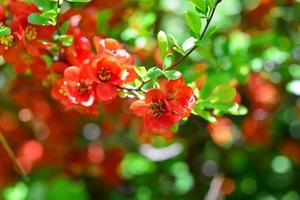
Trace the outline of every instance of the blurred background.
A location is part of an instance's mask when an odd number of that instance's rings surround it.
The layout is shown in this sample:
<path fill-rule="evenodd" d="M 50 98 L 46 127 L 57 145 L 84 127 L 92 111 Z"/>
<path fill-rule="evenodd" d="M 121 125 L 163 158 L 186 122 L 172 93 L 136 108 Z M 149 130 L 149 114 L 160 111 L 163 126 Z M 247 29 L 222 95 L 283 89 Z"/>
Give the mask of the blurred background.
<path fill-rule="evenodd" d="M 46 82 L 42 83 L 29 75 L 17 76 L 12 67 L 0 58 L 0 130 L 10 145 L 23 168 L 28 175 L 28 180 L 24 179 L 15 167 L 2 147 L 0 147 L 0 183 L 1 199 L 8 200 L 97 200 L 105 199 L 120 200 L 166 200 L 170 199 L 241 200 L 300 200 L 300 0 L 223 0 L 219 5 L 211 24 L 220 26 L 217 32 L 210 40 L 206 40 L 179 68 L 187 82 L 196 81 L 199 88 L 207 90 L 222 82 L 234 84 L 238 91 L 236 101 L 248 106 L 248 115 L 241 117 L 223 117 L 218 119 L 218 123 L 210 124 L 201 118 L 192 116 L 186 121 L 182 121 L 179 130 L 172 130 L 162 133 L 150 133 L 143 129 L 142 122 L 131 114 L 128 108 L 131 102 L 118 99 L 101 105 L 97 116 L 87 115 L 78 111 L 66 108 L 52 98 Z M 183 12 L 192 8 L 187 0 L 94 0 L 86 5 L 78 4 L 61 15 L 67 17 L 77 15 L 81 16 L 80 26 L 88 36 L 99 35 L 115 38 L 121 41 L 134 56 L 137 64 L 148 66 L 159 65 L 161 61 L 156 41 L 156 34 L 160 29 L 173 34 L 185 49 L 190 43 L 188 29 L 184 22 Z"/>

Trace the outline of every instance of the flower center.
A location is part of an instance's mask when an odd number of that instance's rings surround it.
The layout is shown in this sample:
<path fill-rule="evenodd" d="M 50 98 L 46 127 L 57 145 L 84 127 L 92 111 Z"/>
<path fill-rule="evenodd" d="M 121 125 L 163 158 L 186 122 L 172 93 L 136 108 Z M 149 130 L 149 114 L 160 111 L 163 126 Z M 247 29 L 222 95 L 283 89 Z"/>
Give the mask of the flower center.
<path fill-rule="evenodd" d="M 77 83 L 77 88 L 80 94 L 81 95 L 82 95 L 90 91 L 91 89 L 91 85 L 87 83 L 85 82 L 87 81 L 81 80 Z"/>
<path fill-rule="evenodd" d="M 13 36 L 11 35 L 7 35 L 5 36 L 4 36 L 0 38 L 0 44 L 1 44 L 7 47 L 10 46 L 12 46 L 13 42 Z"/>
<path fill-rule="evenodd" d="M 59 93 L 63 96 L 67 96 L 67 92 L 65 86 L 61 86 L 59 89 Z"/>
<path fill-rule="evenodd" d="M 111 78 L 111 74 L 110 70 L 109 70 L 106 68 L 101 68 L 98 72 L 98 77 L 100 81 L 105 82 L 110 80 Z"/>
<path fill-rule="evenodd" d="M 155 101 L 151 103 L 150 107 L 150 111 L 153 117 L 159 117 L 163 114 L 165 113 L 166 109 L 166 105 L 164 101 L 162 100 L 157 100 L 159 101 Z"/>
<path fill-rule="evenodd" d="M 177 95 L 179 91 L 180 90 L 171 89 L 173 90 L 168 91 L 167 98 L 167 99 L 171 101 L 175 100 Z"/>
<path fill-rule="evenodd" d="M 27 26 L 25 30 L 25 36 L 26 40 L 30 41 L 35 39 L 37 37 L 37 33 L 36 28 L 31 26 Z"/>

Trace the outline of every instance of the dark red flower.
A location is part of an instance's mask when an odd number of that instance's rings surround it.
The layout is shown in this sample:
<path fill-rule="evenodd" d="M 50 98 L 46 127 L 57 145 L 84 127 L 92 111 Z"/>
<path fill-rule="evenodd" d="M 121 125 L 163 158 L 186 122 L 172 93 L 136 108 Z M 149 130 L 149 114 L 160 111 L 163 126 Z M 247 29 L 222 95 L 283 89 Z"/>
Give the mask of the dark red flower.
<path fill-rule="evenodd" d="M 87 73 L 87 69 L 83 67 L 80 68 L 75 66 L 72 66 L 67 68 L 64 72 L 64 78 L 68 95 L 72 103 L 79 104 L 87 107 L 92 105 L 95 101 L 94 89 L 94 85 L 93 80 L 90 79 Z"/>
<path fill-rule="evenodd" d="M 165 95 L 160 89 L 155 88 L 148 91 L 145 96 L 145 100 L 138 100 L 133 103 L 130 107 L 131 110 L 138 116 L 144 117 L 145 126 L 150 129 L 160 131 L 168 128 L 180 120 L 180 116 L 172 111 L 172 108 Z"/>

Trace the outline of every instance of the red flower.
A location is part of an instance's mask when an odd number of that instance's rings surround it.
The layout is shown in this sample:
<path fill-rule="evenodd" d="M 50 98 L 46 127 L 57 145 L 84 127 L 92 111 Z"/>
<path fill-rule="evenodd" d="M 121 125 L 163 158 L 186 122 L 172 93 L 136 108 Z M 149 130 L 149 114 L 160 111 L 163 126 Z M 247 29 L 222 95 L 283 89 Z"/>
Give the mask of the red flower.
<path fill-rule="evenodd" d="M 145 96 L 145 100 L 138 100 L 133 103 L 130 107 L 131 110 L 138 116 L 144 117 L 145 126 L 150 129 L 160 131 L 168 128 L 180 120 L 180 116 L 173 112 L 172 108 L 165 95 L 160 89 L 155 88 L 148 91 Z"/>
<path fill-rule="evenodd" d="M 20 6 L 24 6 L 29 8 L 26 10 L 21 10 L 14 8 L 13 4 L 12 2 L 11 7 L 11 8 L 16 14 L 13 19 L 10 23 L 10 27 L 12 30 L 14 37 L 15 35 L 16 40 L 20 46 L 25 48 L 30 55 L 34 56 L 38 56 L 42 54 L 45 54 L 47 49 L 48 49 L 48 46 L 40 42 L 40 40 L 42 40 L 51 41 L 55 30 L 55 26 L 42 26 L 29 24 L 27 18 L 30 13 L 35 13 L 39 12 L 37 8 L 33 6 L 29 6 L 25 4 L 20 4 Z"/>
<path fill-rule="evenodd" d="M 94 90 L 94 86 L 93 82 L 89 77 L 87 73 L 87 69 L 83 67 L 81 68 L 74 66 L 70 67 L 68 67 L 64 72 L 64 78 L 68 95 L 70 99 L 73 103 L 82 105 L 87 107 L 93 105 L 93 104 L 95 100 Z"/>
<path fill-rule="evenodd" d="M 9 47 L 3 51 L 3 56 L 6 61 L 13 64 L 15 69 L 17 73 L 23 73 L 30 69 L 34 76 L 39 79 L 43 79 L 48 73 L 48 71 L 45 63 L 41 58 L 37 57 L 33 57 L 28 54 L 25 50 L 19 47 L 15 47 L 11 46 L 13 47 Z"/>
<path fill-rule="evenodd" d="M 79 29 L 73 29 L 69 31 L 68 32 L 68 33 L 73 35 L 74 37 L 72 46 L 68 47 L 64 50 L 65 52 L 65 57 L 66 59 L 71 65 L 80 66 L 84 63 L 86 63 L 89 61 L 88 60 L 92 54 L 90 42 L 87 37 L 83 36 Z"/>
<path fill-rule="evenodd" d="M 0 22 L 4 23 L 4 22 L 6 18 L 5 11 L 2 5 L 0 5 Z"/>
<path fill-rule="evenodd" d="M 102 101 L 110 100 L 116 97 L 117 95 L 117 85 L 123 84 L 122 83 L 122 69 L 120 65 L 117 60 L 111 57 L 97 57 L 92 60 L 90 65 L 89 68 L 90 75 L 93 80 L 97 83 L 96 90 L 97 97 Z"/>
<path fill-rule="evenodd" d="M 166 94 L 166 99 L 167 99 L 171 106 L 173 111 L 183 117 L 187 117 L 190 113 L 191 110 L 195 103 L 195 101 L 194 92 L 192 88 L 184 84 L 184 80 L 182 77 L 176 80 L 169 80 L 166 84 L 162 86 L 165 96 Z"/>
<path fill-rule="evenodd" d="M 134 60 L 132 56 L 125 50 L 122 44 L 115 40 L 110 38 L 104 39 L 102 39 L 98 37 L 94 37 L 93 39 L 94 45 L 96 49 L 97 54 L 105 56 L 105 55 L 113 57 L 117 59 L 121 66 L 124 71 L 124 78 L 125 82 L 132 82 L 137 76 L 137 75 L 134 69 Z"/>
<path fill-rule="evenodd" d="M 147 92 L 144 100 L 139 100 L 133 103 L 130 108 L 136 115 L 144 117 L 146 127 L 152 130 L 161 130 L 169 128 L 172 125 L 176 123 L 183 117 L 187 117 L 195 103 L 195 99 L 193 89 L 188 86 L 184 84 L 183 78 L 180 78 L 176 80 L 170 80 L 166 83 L 160 85 L 162 89 L 152 89 Z"/>
<path fill-rule="evenodd" d="M 51 96 L 56 100 L 59 101 L 64 105 L 68 105 L 72 104 L 68 96 L 67 89 L 65 84 L 65 80 L 63 79 L 59 80 L 52 86 L 51 92 Z"/>

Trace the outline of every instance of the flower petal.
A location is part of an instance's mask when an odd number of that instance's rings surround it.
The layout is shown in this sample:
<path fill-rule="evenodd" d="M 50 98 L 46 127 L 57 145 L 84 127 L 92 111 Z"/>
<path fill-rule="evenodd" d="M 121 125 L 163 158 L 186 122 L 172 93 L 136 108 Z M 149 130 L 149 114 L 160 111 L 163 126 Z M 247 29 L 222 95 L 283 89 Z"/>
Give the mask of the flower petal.
<path fill-rule="evenodd" d="M 97 96 L 100 101 L 105 101 L 110 100 L 116 97 L 117 95 L 117 87 L 111 84 L 107 83 L 99 83 L 96 88 L 96 92 Z"/>
<path fill-rule="evenodd" d="M 131 104 L 130 108 L 134 114 L 136 114 L 138 116 L 143 116 L 148 112 L 149 108 L 149 106 L 145 103 L 146 102 L 142 100 L 139 100 L 135 101 L 135 102 Z"/>

